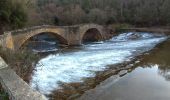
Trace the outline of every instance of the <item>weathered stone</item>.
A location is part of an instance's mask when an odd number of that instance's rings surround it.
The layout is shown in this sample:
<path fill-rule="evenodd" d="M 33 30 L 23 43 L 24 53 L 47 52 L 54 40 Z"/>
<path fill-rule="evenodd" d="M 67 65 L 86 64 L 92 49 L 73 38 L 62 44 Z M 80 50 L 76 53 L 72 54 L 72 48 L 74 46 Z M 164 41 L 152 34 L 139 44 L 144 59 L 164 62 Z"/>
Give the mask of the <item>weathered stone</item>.
<path fill-rule="evenodd" d="M 141 62 L 137 60 L 136 62 L 135 60 L 135 64 L 139 63 Z"/>
<path fill-rule="evenodd" d="M 126 75 L 128 71 L 127 70 L 123 70 L 121 71 L 120 71 L 118 75 L 121 76 L 125 75 L 125 73 Z"/>
<path fill-rule="evenodd" d="M 0 56 L 0 69 L 2 69 L 8 67 L 8 66 Z"/>
<path fill-rule="evenodd" d="M 9 95 L 11 99 L 12 100 L 46 100 L 45 96 L 44 96 L 38 92 L 30 88 L 30 86 L 26 83 L 17 75 L 16 74 L 12 69 L 8 68 L 3 68 L 5 69 L 1 69 L 0 72 L 0 81 L 2 85 L 5 90 Z"/>
<path fill-rule="evenodd" d="M 105 28 L 103 26 L 95 24 L 85 24 L 83 25 L 65 26 L 51 26 L 47 25 L 39 26 L 28 28 L 18 30 L 14 31 L 5 32 L 4 36 L 2 43 L 0 43 L 3 46 L 7 48 L 9 48 L 13 50 L 18 50 L 27 40 L 36 35 L 43 33 L 52 33 L 58 37 L 59 41 L 63 43 L 63 44 L 72 45 L 79 45 L 84 41 L 82 41 L 84 36 L 86 32 L 92 29 L 97 30 L 99 34 L 98 35 L 100 34 L 101 38 L 98 39 L 101 40 L 105 40 L 108 34 L 105 32 Z"/>
<path fill-rule="evenodd" d="M 77 93 L 72 95 L 67 99 L 70 100 L 76 100 L 74 99 L 80 96 L 80 95 L 81 94 Z"/>
<path fill-rule="evenodd" d="M 106 72 L 103 74 L 104 77 L 109 75 L 117 73 L 116 72 L 116 70 L 110 70 Z"/>
<path fill-rule="evenodd" d="M 129 69 L 133 67 L 128 65 L 124 68 Z"/>
<path fill-rule="evenodd" d="M 104 81 L 100 83 L 97 87 L 103 87 L 104 88 L 109 86 L 109 83 L 113 83 L 116 82 L 117 79 L 119 79 L 119 75 L 114 75 L 110 77 Z"/>
<path fill-rule="evenodd" d="M 32 89 L 31 88 L 28 84 L 21 79 L 13 70 L 9 68 L 7 64 L 5 63 L 1 57 L 0 58 L 0 82 L 5 91 L 9 94 L 10 100 L 46 100 L 46 97 L 38 92 Z"/>

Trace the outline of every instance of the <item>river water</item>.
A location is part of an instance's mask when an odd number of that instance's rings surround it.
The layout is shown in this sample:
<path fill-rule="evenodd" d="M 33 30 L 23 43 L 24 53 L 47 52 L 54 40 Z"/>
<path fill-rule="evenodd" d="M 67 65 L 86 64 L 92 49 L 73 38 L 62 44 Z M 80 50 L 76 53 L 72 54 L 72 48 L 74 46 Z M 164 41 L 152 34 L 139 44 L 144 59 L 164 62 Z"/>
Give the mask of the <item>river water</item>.
<path fill-rule="evenodd" d="M 64 49 L 52 54 L 50 54 L 44 57 L 36 64 L 36 68 L 33 74 L 32 79 L 30 83 L 31 87 L 39 91 L 44 94 L 49 94 L 53 91 L 57 89 L 61 89 L 60 83 L 68 83 L 83 82 L 85 78 L 94 77 L 98 71 L 103 71 L 109 67 L 106 65 L 113 65 L 125 62 L 126 61 L 130 61 L 134 58 L 152 49 L 157 45 L 166 40 L 168 37 L 164 35 L 160 34 L 144 33 L 146 32 L 138 33 L 134 33 L 131 32 L 127 33 L 123 33 L 117 36 L 115 36 L 111 39 L 106 41 L 99 42 L 95 42 L 88 44 L 86 44 L 80 47 L 73 47 Z M 164 84 L 164 87 L 156 87 L 166 91 L 170 91 L 170 83 L 162 79 L 160 75 L 158 75 L 159 68 L 159 64 L 154 64 L 149 68 L 145 68 L 139 67 L 133 71 L 131 75 L 127 76 L 116 84 L 109 88 L 107 95 L 101 96 L 102 100 L 105 98 L 109 100 L 156 100 L 157 99 L 148 99 L 129 98 L 132 97 L 128 94 L 126 95 L 130 89 L 135 90 L 133 91 L 136 95 L 140 94 L 140 93 L 134 92 L 141 89 L 140 86 L 142 84 L 147 86 L 146 82 L 142 83 L 144 76 L 146 81 L 149 83 L 150 88 L 154 87 L 160 84 Z M 140 96 L 147 95 L 147 92 L 151 93 L 157 89 L 145 92 Z M 132 76 L 136 76 L 135 78 L 136 80 L 131 81 Z M 155 86 L 150 83 L 159 83 L 155 85 Z M 169 100 L 165 98 L 166 99 L 158 99 L 157 100 Z M 129 88 L 133 86 L 134 88 Z M 165 90 L 165 85 L 167 87 Z M 83 98 L 87 98 L 86 96 Z M 123 97 L 125 98 L 118 98 Z M 143 91 L 145 90 L 140 90 Z M 126 98 L 127 95 L 127 99 Z"/>
<path fill-rule="evenodd" d="M 142 59 L 138 60 L 140 61 L 137 65 L 134 64 L 135 68 L 133 70 L 122 77 L 119 77 L 113 80 L 113 76 L 104 81 L 101 85 L 99 85 L 95 88 L 85 93 L 79 100 L 170 100 L 170 52 L 170 39 L 169 39 L 164 42 L 160 44 L 150 52 L 143 56 L 142 55 Z"/>

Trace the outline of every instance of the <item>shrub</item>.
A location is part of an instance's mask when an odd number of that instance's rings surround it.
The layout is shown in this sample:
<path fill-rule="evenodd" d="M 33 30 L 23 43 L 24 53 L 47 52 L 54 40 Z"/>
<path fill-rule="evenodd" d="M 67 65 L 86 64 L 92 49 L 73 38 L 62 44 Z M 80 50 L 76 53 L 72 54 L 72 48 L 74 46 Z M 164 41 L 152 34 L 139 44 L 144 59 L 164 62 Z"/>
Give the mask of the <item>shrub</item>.
<path fill-rule="evenodd" d="M 13 70 L 16 71 L 16 72 L 22 79 L 28 83 L 29 83 L 30 77 L 34 68 L 35 63 L 37 62 L 39 57 L 38 56 L 38 55 L 31 52 L 32 51 L 24 50 L 12 51 L 8 49 L 6 49 L 0 48 L 0 55 Z"/>

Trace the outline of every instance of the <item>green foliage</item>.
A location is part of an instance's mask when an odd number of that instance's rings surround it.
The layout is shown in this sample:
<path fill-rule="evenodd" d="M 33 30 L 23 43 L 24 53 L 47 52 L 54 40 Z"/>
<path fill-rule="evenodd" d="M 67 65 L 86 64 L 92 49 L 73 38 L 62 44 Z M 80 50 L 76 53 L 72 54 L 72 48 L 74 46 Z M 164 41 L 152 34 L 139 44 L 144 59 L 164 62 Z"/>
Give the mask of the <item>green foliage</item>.
<path fill-rule="evenodd" d="M 1 0 L 0 3 L 0 24 L 1 28 L 4 27 L 6 28 L 7 27 L 11 29 L 13 29 L 20 28 L 24 26 L 27 20 L 27 12 L 26 10 L 27 6 L 26 2 L 24 5 L 23 1 L 15 0 Z"/>
<path fill-rule="evenodd" d="M 9 3 L 8 0 L 2 0 L 0 3 L 0 17 L 1 23 L 7 23 L 5 22 L 9 23 L 11 21 L 9 20 L 11 11 L 10 12 L 10 7 L 6 5 L 10 5 L 10 1 Z"/>
<path fill-rule="evenodd" d="M 146 25 L 150 26 L 155 25 L 169 25 L 170 21 L 170 0 L 1 0 L 0 3 L 0 27 L 8 27 L 12 29 L 20 28 L 26 25 L 37 25 L 48 24 L 65 25 L 69 25 L 85 23 L 111 24 L 114 23 L 127 23 L 137 25 Z M 31 6 L 34 5 L 34 7 Z"/>
<path fill-rule="evenodd" d="M 27 21 L 27 14 L 23 9 L 25 8 L 20 4 L 16 4 L 16 7 L 11 10 L 11 15 L 9 19 L 10 20 L 10 24 L 13 26 L 11 27 L 15 29 L 16 28 L 20 28 L 24 26 L 26 21 Z"/>

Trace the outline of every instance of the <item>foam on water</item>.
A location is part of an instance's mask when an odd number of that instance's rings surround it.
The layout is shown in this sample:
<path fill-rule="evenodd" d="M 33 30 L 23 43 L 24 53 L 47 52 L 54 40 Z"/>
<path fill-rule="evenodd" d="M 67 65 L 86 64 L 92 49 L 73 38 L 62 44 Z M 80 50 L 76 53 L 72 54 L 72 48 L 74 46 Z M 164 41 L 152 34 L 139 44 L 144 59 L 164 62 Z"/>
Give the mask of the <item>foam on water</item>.
<path fill-rule="evenodd" d="M 105 42 L 101 42 L 94 44 L 89 44 L 85 45 L 83 50 L 75 52 L 72 52 L 60 54 L 53 54 L 46 57 L 40 60 L 36 67 L 36 71 L 35 71 L 30 85 L 34 88 L 45 94 L 49 94 L 52 90 L 59 88 L 59 82 L 64 82 L 68 83 L 73 82 L 82 82 L 83 78 L 90 77 L 94 77 L 96 71 L 100 71 L 104 70 L 107 66 L 107 65 L 121 63 L 130 59 L 131 58 L 151 49 L 157 44 L 165 40 L 167 38 L 164 36 L 157 35 L 146 33 L 133 33 L 133 35 L 138 35 L 136 39 L 131 39 L 132 33 L 125 33 L 112 38 L 111 40 Z"/>

